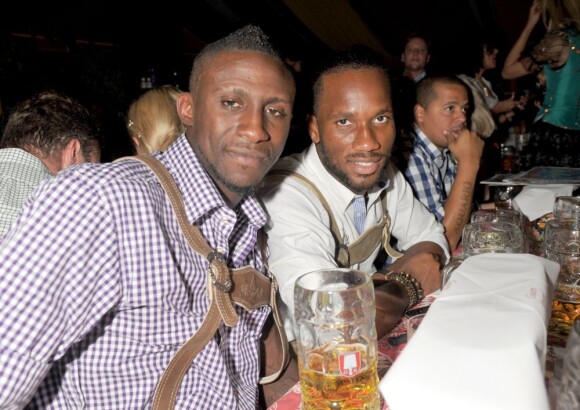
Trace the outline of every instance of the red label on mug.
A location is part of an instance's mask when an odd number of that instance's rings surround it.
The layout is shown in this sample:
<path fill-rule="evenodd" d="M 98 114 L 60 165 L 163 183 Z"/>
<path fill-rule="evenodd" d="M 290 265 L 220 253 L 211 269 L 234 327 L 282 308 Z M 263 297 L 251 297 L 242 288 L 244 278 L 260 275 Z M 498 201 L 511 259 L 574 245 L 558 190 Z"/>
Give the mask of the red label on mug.
<path fill-rule="evenodd" d="M 351 377 L 357 374 L 361 368 L 361 353 L 358 351 L 341 354 L 339 356 L 339 367 L 340 371 L 343 376 Z"/>

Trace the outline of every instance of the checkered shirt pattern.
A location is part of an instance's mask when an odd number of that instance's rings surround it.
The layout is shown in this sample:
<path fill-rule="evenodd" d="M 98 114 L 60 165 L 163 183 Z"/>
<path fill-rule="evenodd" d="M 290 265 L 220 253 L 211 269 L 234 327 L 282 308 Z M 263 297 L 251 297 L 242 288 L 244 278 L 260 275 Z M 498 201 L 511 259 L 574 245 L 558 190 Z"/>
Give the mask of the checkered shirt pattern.
<path fill-rule="evenodd" d="M 413 190 L 415 197 L 419 199 L 437 219 L 441 223 L 445 214 L 444 208 L 445 202 L 450 191 L 457 172 L 457 165 L 448 149 L 441 151 L 432 143 L 422 131 L 415 127 L 414 132 L 414 148 L 409 158 L 408 165 L 404 173 Z M 440 171 L 438 164 L 447 163 L 446 169 Z"/>
<path fill-rule="evenodd" d="M 0 150 L 0 237 L 3 233 L 17 216 L 24 202 L 37 185 L 43 180 L 52 176 L 45 164 L 37 157 L 19 148 L 5 148 Z"/>
<path fill-rule="evenodd" d="M 33 193 L 33 197 L 0 243 L 0 408 L 22 408 L 31 400 L 30 407 L 57 409 L 149 409 L 156 385 L 175 351 L 200 327 L 209 306 L 206 290 L 207 261 L 191 249 L 183 236 L 168 199 L 151 171 L 138 161 L 122 161 L 111 164 L 85 164 L 69 168 L 41 184 Z M 266 307 L 249 312 L 237 306 L 240 322 L 232 328 L 221 326 L 218 335 L 200 353 L 185 376 L 177 397 L 177 409 L 256 409 L 259 372 L 259 339 L 270 308 Z M 189 221 L 199 227 L 211 247 L 224 254 L 232 267 L 251 265 L 264 272 L 256 233 L 266 220 L 265 213 L 254 197 L 246 197 L 234 211 L 228 207 L 183 136 L 163 154 L 155 154 L 172 174 L 183 195 Z"/>

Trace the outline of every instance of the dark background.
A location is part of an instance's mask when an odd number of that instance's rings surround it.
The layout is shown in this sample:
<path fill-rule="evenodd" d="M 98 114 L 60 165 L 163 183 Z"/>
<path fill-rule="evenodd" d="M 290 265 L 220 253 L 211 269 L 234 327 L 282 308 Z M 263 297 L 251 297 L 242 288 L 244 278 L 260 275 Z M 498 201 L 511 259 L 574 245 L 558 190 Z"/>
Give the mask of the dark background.
<path fill-rule="evenodd" d="M 142 92 L 141 83 L 143 77 L 151 77 L 154 84 L 175 84 L 185 91 L 193 58 L 204 45 L 247 23 L 260 24 L 285 56 L 295 60 L 302 60 L 305 72 L 310 64 L 326 53 L 356 44 L 365 44 L 383 55 L 393 74 L 400 70 L 400 57 L 405 37 L 414 30 L 424 32 L 431 40 L 431 56 L 430 70 L 441 71 L 460 64 L 462 57 L 475 43 L 475 39 L 484 35 L 493 37 L 500 46 L 499 66 L 525 23 L 531 0 L 227 0 L 203 0 L 154 2 L 150 6 L 144 2 L 111 0 L 41 1 L 32 0 L 13 3 L 0 14 L 0 98 L 5 112 L 18 101 L 42 89 L 53 88 L 69 93 L 90 107 L 102 122 L 107 141 L 103 155 L 103 161 L 127 154 L 131 150 L 124 126 L 124 114 L 130 102 Z M 499 90 L 514 88 L 508 83 L 502 82 L 497 73 L 485 76 L 497 79 Z"/>

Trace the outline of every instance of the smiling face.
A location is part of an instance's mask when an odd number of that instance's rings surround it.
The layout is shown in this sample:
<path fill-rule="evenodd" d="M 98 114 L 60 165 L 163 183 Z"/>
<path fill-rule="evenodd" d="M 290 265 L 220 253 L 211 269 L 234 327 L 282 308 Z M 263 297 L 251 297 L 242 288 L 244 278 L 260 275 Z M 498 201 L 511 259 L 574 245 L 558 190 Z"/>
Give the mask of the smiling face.
<path fill-rule="evenodd" d="M 448 143 L 444 132 L 446 131 L 457 137 L 462 130 L 466 127 L 466 114 L 468 107 L 468 95 L 465 87 L 457 84 L 437 83 L 433 87 L 435 98 L 428 103 L 426 107 L 417 104 L 415 107 L 415 119 L 418 126 L 429 139 L 432 142 L 441 150 L 447 147 Z"/>
<path fill-rule="evenodd" d="M 349 69 L 324 75 L 322 79 L 322 88 L 318 98 L 317 109 L 309 125 L 310 136 L 316 147 L 321 161 L 327 170 L 341 183 L 357 194 L 362 194 L 377 184 L 390 157 L 390 152 L 394 141 L 395 133 L 389 83 L 386 76 L 381 70 L 372 68 Z"/>
<path fill-rule="evenodd" d="M 197 156 L 230 205 L 235 205 L 244 196 L 252 192 L 282 152 L 289 130 L 295 90 L 291 76 L 281 63 L 268 55 L 254 51 L 223 51 L 210 59 L 201 70 L 198 81 L 190 93 L 181 97 L 178 106 L 182 121 L 188 126 L 186 135 Z"/>

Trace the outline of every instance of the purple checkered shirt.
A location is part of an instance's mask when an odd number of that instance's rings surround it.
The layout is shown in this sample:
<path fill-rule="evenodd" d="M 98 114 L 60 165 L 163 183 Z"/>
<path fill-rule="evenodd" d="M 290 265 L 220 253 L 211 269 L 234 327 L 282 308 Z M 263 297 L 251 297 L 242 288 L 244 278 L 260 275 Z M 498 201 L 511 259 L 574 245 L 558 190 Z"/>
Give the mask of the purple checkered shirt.
<path fill-rule="evenodd" d="M 136 160 L 109 164 L 86 164 L 67 169 L 54 178 L 42 183 L 26 203 L 22 214 L 0 243 L 0 408 L 21 408 L 29 404 L 35 408 L 141 409 L 150 407 L 156 384 L 174 353 L 200 327 L 209 305 L 206 290 L 207 261 L 191 249 L 182 234 L 168 199 L 151 171 Z M 257 405 L 257 388 L 259 373 L 259 341 L 263 325 L 270 311 L 269 306 L 250 313 L 237 306 L 240 322 L 234 328 L 220 326 L 219 335 L 202 350 L 185 376 L 178 394 L 178 409 L 255 409 Z M 257 231 L 265 222 L 265 214 L 255 198 L 247 197 L 234 211 L 228 207 L 198 160 L 185 137 L 181 136 L 165 153 L 156 155 L 171 172 L 183 195 L 189 221 L 199 227 L 211 246 L 225 255 L 233 268 L 250 264 L 263 271 L 259 248 L 256 244 Z"/>

